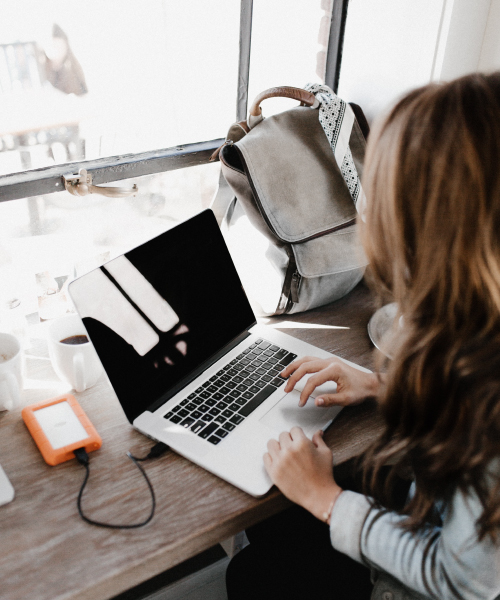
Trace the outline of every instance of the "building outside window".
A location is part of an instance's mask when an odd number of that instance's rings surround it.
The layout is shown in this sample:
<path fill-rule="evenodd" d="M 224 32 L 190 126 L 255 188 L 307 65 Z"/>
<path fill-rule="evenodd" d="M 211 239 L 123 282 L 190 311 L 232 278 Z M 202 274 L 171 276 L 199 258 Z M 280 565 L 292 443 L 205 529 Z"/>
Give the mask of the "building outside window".
<path fill-rule="evenodd" d="M 0 265 L 0 304 L 19 298 L 25 314 L 39 312 L 38 297 L 60 290 L 72 278 L 165 231 L 169 227 L 208 206 L 217 188 L 219 163 L 207 161 L 233 121 L 245 117 L 247 99 L 274 85 L 304 86 L 309 81 L 324 82 L 332 20 L 333 0 L 294 0 L 292 10 L 287 0 L 189 0 L 148 0 L 141 4 L 120 0 L 89 0 L 83 4 L 74 0 L 20 0 L 4 3 L 0 9 Z M 99 185 L 139 186 L 135 196 L 115 198 L 94 194 L 79 198 L 64 191 L 61 175 L 75 173 L 84 166 Z M 266 115 L 294 105 L 291 100 L 269 100 L 265 106 Z M 336 63 L 336 53 L 329 58 Z"/>

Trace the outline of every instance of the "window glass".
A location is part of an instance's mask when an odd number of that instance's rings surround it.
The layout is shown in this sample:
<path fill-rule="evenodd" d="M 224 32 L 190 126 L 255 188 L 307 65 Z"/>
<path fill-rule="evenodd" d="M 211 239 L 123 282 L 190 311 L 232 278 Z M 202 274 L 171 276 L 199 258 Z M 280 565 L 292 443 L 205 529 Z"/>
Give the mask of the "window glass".
<path fill-rule="evenodd" d="M 121 187 L 131 187 L 135 182 L 140 190 L 134 198 L 111 198 L 93 194 L 83 198 L 75 197 L 66 192 L 0 203 L 0 322 L 5 304 L 14 299 L 21 300 L 22 311 L 26 314 L 37 312 L 48 318 L 58 315 L 58 311 L 65 310 L 62 302 L 65 283 L 165 231 L 177 223 L 208 207 L 216 189 L 220 168 L 218 162 L 119 182 Z"/>
<path fill-rule="evenodd" d="M 235 0 L 191 0 L 187 2 L 167 0 L 87 0 L 83 3 L 75 0 L 15 0 L 0 9 L 0 175 L 72 161 L 139 152 L 222 137 L 235 116 L 239 41 L 239 2 Z"/>
<path fill-rule="evenodd" d="M 324 83 L 324 76 L 332 6 L 333 0 L 272 0 L 253 0 L 253 15 L 249 91 L 249 107 L 257 95 L 268 88 L 278 86 L 288 86 L 301 87 L 310 82 Z M 264 115 L 269 115 L 294 106 L 294 100 L 269 99 L 265 101 L 263 108 Z"/>

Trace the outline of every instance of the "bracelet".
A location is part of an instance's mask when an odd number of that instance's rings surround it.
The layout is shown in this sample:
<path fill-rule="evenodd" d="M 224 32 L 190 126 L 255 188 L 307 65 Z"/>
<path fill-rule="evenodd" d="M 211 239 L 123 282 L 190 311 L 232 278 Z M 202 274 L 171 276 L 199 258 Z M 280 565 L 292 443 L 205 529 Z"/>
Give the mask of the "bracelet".
<path fill-rule="evenodd" d="M 330 525 L 330 520 L 334 505 L 338 496 L 330 503 L 328 510 L 322 514 L 323 518 L 323 519 L 326 524 Z"/>

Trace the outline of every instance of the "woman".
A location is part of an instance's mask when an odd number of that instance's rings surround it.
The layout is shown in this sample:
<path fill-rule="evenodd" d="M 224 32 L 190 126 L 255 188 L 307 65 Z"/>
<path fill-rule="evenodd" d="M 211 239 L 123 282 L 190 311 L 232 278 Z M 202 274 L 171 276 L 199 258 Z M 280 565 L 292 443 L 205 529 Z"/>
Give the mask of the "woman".
<path fill-rule="evenodd" d="M 310 597 L 365 599 L 370 598 L 369 567 L 377 580 L 373 598 L 489 599 L 500 597 L 500 195 L 500 73 L 488 76 L 476 74 L 442 85 L 430 85 L 407 94 L 372 133 L 368 145 L 363 183 L 369 200 L 362 235 L 378 297 L 397 302 L 402 319 L 384 375 L 362 374 L 336 359 L 304 358 L 286 367 L 288 393 L 305 374 L 313 374 L 301 395 L 304 404 L 313 389 L 328 380 L 337 381 L 337 393 L 315 399 L 318 406 L 355 404 L 368 397 L 376 397 L 386 429 L 364 458 L 364 479 L 373 498 L 342 489 L 332 473 L 332 455 L 318 431 L 310 442 L 298 427 L 269 442 L 264 464 L 275 485 L 290 499 L 316 517 L 316 522 L 296 509 L 292 517 L 303 524 L 297 536 L 290 516 L 284 516 L 265 541 L 263 531 L 230 565 L 227 578 L 229 598 L 277 598 Z M 414 481 L 407 502 L 398 507 L 391 489 L 402 471 L 410 472 Z M 253 575 L 253 587 L 244 579 L 246 552 Z M 328 523 L 332 549 L 326 545 L 326 527 L 321 521 Z M 244 580 L 245 590 L 238 589 L 238 580 Z M 314 542 L 306 536 L 309 525 Z M 279 565 L 284 552 L 287 564 Z M 307 562 L 311 551 L 315 560 Z"/>

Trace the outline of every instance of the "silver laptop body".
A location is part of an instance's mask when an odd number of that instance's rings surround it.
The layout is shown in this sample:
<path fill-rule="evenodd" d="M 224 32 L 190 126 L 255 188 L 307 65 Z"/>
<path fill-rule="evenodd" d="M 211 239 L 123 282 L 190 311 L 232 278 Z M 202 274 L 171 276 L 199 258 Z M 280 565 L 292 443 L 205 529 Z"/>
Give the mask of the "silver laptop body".
<path fill-rule="evenodd" d="M 274 329 L 257 324 L 212 211 L 206 210 L 151 240 L 70 283 L 70 293 L 125 413 L 134 427 L 147 436 L 167 444 L 178 453 L 253 496 L 263 496 L 273 486 L 262 461 L 268 440 L 298 424 L 310 438 L 317 429 L 326 429 L 341 408 L 317 408 L 312 399 L 302 408 L 297 407 L 304 380 L 292 393 L 284 394 L 284 381 L 278 374 L 295 358 L 307 355 L 328 358 L 331 354 Z M 318 387 L 313 396 L 335 389 L 335 383 Z"/>

